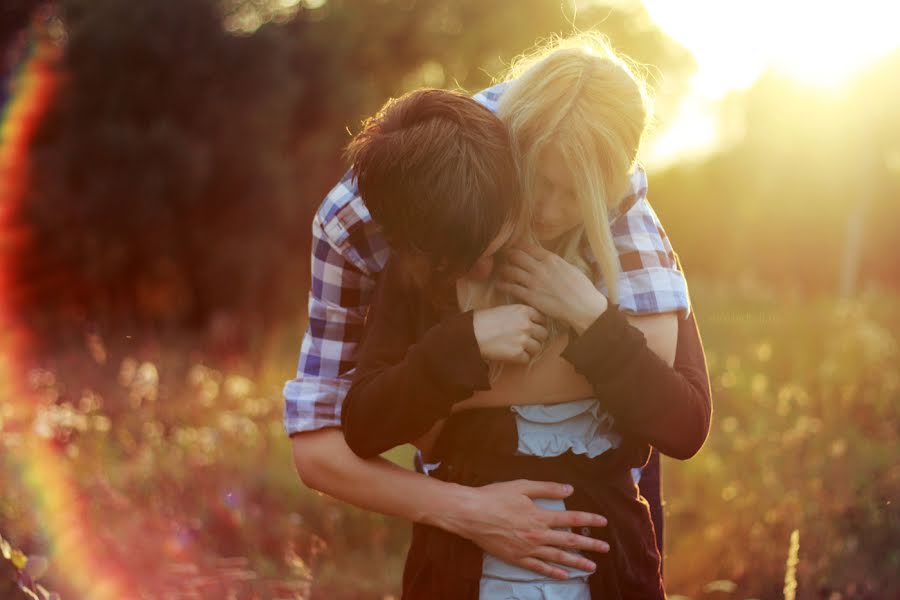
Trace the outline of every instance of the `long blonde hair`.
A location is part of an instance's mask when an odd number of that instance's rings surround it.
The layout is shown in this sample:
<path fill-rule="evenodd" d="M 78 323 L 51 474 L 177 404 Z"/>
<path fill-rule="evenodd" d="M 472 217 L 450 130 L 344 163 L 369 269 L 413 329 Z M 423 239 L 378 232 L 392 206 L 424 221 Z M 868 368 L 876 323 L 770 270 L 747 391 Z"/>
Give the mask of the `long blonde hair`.
<path fill-rule="evenodd" d="M 503 79 L 508 81 L 500 99 L 497 114 L 509 128 L 526 208 L 519 233 L 526 240 L 538 243 L 531 230 L 539 156 L 548 145 L 559 150 L 572 173 L 575 194 L 584 222 L 562 237 L 552 250 L 583 271 L 594 281 L 596 276 L 583 253 L 585 242 L 597 264 L 606 286 L 610 302 L 618 303 L 619 260 L 610 229 L 609 211 L 617 208 L 629 187 L 646 127 L 650 119 L 651 106 L 646 87 L 635 66 L 614 51 L 605 36 L 587 31 L 565 38 L 553 38 L 515 60 Z M 464 309 L 485 308 L 510 301 L 494 291 L 492 282 L 480 286 L 476 284 L 464 304 Z M 551 323 L 551 334 L 563 330 L 560 324 Z M 492 364 L 492 375 L 500 373 Z"/>

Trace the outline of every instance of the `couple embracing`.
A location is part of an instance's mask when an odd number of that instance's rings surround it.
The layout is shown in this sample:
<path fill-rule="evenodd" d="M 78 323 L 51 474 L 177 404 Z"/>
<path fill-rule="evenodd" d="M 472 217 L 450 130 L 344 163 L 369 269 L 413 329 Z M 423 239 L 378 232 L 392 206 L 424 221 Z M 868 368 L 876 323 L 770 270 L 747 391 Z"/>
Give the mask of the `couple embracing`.
<path fill-rule="evenodd" d="M 692 457 L 704 443 L 709 428 L 711 401 L 703 348 L 691 308 L 683 271 L 646 196 L 646 179 L 637 157 L 649 115 L 648 97 L 641 81 L 600 36 L 584 34 L 548 44 L 519 60 L 503 82 L 470 98 L 452 91 L 418 90 L 386 104 L 347 148 L 352 168 L 325 199 L 314 219 L 309 321 L 296 378 L 285 385 L 285 426 L 291 437 L 297 469 L 305 484 L 355 505 L 413 521 L 413 536 L 403 575 L 403 599 L 613 600 L 665 598 L 661 566 L 662 522 L 658 452 L 680 459 Z M 418 446 L 419 472 L 408 471 L 378 456 L 404 442 Z"/>

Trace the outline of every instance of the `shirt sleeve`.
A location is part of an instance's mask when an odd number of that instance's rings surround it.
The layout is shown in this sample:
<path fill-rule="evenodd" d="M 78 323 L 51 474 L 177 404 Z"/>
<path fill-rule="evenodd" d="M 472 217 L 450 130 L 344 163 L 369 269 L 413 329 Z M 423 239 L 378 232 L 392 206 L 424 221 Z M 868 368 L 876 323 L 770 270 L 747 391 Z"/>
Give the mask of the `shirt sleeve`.
<path fill-rule="evenodd" d="M 620 310 L 632 314 L 647 314 L 671 312 L 678 312 L 682 319 L 686 319 L 691 310 L 687 284 L 669 239 L 659 219 L 647 198 L 647 181 L 645 171 L 637 169 L 631 179 L 631 194 L 622 201 L 620 212 L 613 216 L 610 225 L 621 268 L 617 283 Z M 601 291 L 608 294 L 605 284 L 601 284 Z"/>
<path fill-rule="evenodd" d="M 324 205 L 313 221 L 312 236 L 311 282 L 309 296 L 307 329 L 302 342 L 296 377 L 285 384 L 283 391 L 285 402 L 283 423 L 288 435 L 299 432 L 339 426 L 341 405 L 349 385 L 358 345 L 362 336 L 364 323 L 375 284 L 375 277 L 349 260 L 326 231 L 323 225 L 323 211 L 328 208 Z"/>
<path fill-rule="evenodd" d="M 470 396 L 476 391 L 490 388 L 487 364 L 482 360 L 474 332 L 472 311 L 453 315 L 432 326 L 417 340 L 415 324 L 421 315 L 421 295 L 404 284 L 399 272 L 389 263 L 379 280 L 360 352 L 358 365 L 344 403 L 342 418 L 345 439 L 352 450 L 364 459 L 375 456 L 395 446 L 413 441 L 425 433 L 439 420 L 449 415 L 453 404 Z"/>
<path fill-rule="evenodd" d="M 692 312 L 687 319 L 679 321 L 675 361 L 672 368 L 650 350 L 641 331 L 629 323 L 615 305 L 611 306 L 584 332 L 569 343 L 562 356 L 572 364 L 577 372 L 586 377 L 606 410 L 614 417 L 617 430 L 658 448 L 662 453 L 675 458 L 685 459 L 694 455 L 702 446 L 708 434 L 712 410 L 710 386 L 702 341 Z"/>

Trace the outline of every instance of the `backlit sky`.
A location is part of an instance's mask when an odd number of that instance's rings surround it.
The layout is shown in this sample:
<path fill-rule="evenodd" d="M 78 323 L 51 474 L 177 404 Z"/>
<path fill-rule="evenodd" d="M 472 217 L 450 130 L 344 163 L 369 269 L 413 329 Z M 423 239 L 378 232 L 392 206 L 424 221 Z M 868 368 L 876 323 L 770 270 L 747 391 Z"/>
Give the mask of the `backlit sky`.
<path fill-rule="evenodd" d="M 748 88 L 766 69 L 773 69 L 806 84 L 821 88 L 823 93 L 833 93 L 862 67 L 900 46 L 900 1 L 857 0 L 853 3 L 824 0 L 642 0 L 653 20 L 669 35 L 694 55 L 699 67 L 691 82 L 691 90 L 682 107 L 679 116 L 652 140 L 646 158 L 650 166 L 661 166 L 675 159 L 704 153 L 718 143 L 715 122 L 717 104 L 728 92 Z"/>

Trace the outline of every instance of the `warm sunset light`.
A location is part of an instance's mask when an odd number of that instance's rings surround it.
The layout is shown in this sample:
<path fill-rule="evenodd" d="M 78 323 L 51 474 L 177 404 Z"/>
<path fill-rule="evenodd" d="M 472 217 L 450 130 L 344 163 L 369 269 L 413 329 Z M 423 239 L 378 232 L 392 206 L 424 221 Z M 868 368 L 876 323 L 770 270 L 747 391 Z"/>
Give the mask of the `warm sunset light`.
<path fill-rule="evenodd" d="M 800 0 L 763 0 L 751 2 L 742 1 L 690 0 L 671 2 L 664 0 L 643 0 L 652 17 L 662 29 L 691 51 L 699 63 L 695 86 L 709 94 L 746 86 L 765 69 L 772 68 L 814 85 L 836 86 L 868 62 L 900 46 L 897 24 L 900 19 L 900 4 L 880 0 L 862 0 L 851 5 L 841 2 L 815 2 Z"/>
<path fill-rule="evenodd" d="M 0 522 L 0 600 L 488 600 L 541 597 L 585 600 L 900 599 L 900 369 L 900 0 L 0 0 Z"/>
<path fill-rule="evenodd" d="M 767 69 L 788 76 L 804 84 L 834 92 L 866 65 L 900 46 L 900 36 L 896 31 L 900 16 L 900 4 L 878 0 L 865 0 L 852 4 L 831 1 L 817 2 L 802 0 L 719 1 L 715 0 L 643 0 L 651 16 L 664 31 L 692 53 L 697 63 L 697 70 L 691 80 L 691 89 L 677 117 L 660 134 L 651 146 L 650 162 L 666 164 L 679 157 L 701 154 L 715 145 L 718 138 L 715 132 L 716 103 L 729 92 L 748 88 Z"/>

